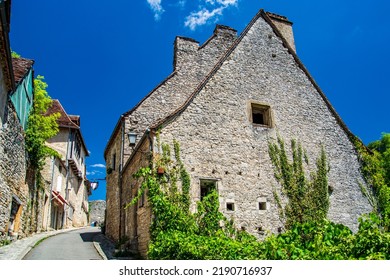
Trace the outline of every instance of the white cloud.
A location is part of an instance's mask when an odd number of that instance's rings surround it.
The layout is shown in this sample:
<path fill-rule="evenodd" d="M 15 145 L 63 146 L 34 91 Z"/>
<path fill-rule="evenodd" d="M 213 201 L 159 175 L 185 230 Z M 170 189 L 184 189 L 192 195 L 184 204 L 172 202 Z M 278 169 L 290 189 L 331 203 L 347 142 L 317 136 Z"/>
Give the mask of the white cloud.
<path fill-rule="evenodd" d="M 107 167 L 103 164 L 94 164 L 92 165 L 91 166 L 91 167 L 98 168 L 105 168 Z"/>
<path fill-rule="evenodd" d="M 191 30 L 195 30 L 197 26 L 203 25 L 207 23 L 207 21 L 217 15 L 222 15 L 223 8 L 218 8 L 211 11 L 210 11 L 205 8 L 203 8 L 203 9 L 197 12 L 193 12 L 187 17 L 185 22 L 185 26 L 190 28 Z"/>
<path fill-rule="evenodd" d="M 201 0 L 206 4 L 207 8 L 201 5 L 200 10 L 191 12 L 191 14 L 186 17 L 185 26 L 190 28 L 191 30 L 195 30 L 199 26 L 203 25 L 213 18 L 218 19 L 218 16 L 222 15 L 225 9 L 231 6 L 236 6 L 239 0 Z"/>
<path fill-rule="evenodd" d="M 161 0 L 147 0 L 147 1 L 150 6 L 150 7 L 154 13 L 154 17 L 156 21 L 160 20 L 161 16 L 164 12 L 165 11 L 162 6 L 161 2 L 163 1 Z"/>

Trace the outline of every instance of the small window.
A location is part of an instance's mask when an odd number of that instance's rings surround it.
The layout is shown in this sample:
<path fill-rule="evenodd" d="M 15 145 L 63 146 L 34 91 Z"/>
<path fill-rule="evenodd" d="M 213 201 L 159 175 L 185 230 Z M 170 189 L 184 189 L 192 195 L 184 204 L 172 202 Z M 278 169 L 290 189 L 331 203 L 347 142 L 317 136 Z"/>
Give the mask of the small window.
<path fill-rule="evenodd" d="M 256 125 L 259 125 L 271 127 L 272 126 L 271 117 L 271 113 L 270 106 L 253 103 L 251 103 L 251 122 Z"/>
<path fill-rule="evenodd" d="M 259 210 L 267 210 L 267 203 L 265 202 L 259 202 Z"/>
<path fill-rule="evenodd" d="M 235 211 L 235 206 L 233 202 L 228 202 L 227 204 L 226 202 L 226 207 L 227 211 Z"/>
<path fill-rule="evenodd" d="M 211 192 L 212 190 L 216 190 L 217 188 L 217 181 L 213 180 L 207 180 L 201 179 L 200 182 L 200 196 L 201 200 Z"/>

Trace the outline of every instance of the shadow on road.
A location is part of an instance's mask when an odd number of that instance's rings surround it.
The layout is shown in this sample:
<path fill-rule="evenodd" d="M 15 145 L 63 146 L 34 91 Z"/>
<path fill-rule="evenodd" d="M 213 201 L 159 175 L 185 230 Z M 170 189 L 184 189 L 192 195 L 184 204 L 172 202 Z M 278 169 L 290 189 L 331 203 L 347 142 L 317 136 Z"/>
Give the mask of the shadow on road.
<path fill-rule="evenodd" d="M 93 242 L 95 237 L 99 234 L 101 233 L 99 232 L 88 232 L 84 233 L 80 233 L 80 237 L 82 238 L 83 242 Z"/>

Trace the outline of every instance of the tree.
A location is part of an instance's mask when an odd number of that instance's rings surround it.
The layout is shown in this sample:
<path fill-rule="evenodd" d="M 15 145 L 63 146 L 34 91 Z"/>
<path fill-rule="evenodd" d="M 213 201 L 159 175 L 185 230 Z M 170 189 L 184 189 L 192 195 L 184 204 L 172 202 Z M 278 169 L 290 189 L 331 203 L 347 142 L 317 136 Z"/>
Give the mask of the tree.
<path fill-rule="evenodd" d="M 385 171 L 385 180 L 388 184 L 390 181 L 390 133 L 383 133 L 381 139 L 368 144 L 368 148 L 375 150 L 381 154 L 381 159 L 382 165 Z"/>
<path fill-rule="evenodd" d="M 34 81 L 34 98 L 33 107 L 29 115 L 26 133 L 26 147 L 31 167 L 39 171 L 43 168 L 45 158 L 50 155 L 59 156 L 59 154 L 54 150 L 46 146 L 45 142 L 56 135 L 59 130 L 57 120 L 61 114 L 57 113 L 48 115 L 46 114 L 52 103 L 52 100 L 45 89 L 49 86 L 44 81 L 44 76 L 38 76 Z"/>

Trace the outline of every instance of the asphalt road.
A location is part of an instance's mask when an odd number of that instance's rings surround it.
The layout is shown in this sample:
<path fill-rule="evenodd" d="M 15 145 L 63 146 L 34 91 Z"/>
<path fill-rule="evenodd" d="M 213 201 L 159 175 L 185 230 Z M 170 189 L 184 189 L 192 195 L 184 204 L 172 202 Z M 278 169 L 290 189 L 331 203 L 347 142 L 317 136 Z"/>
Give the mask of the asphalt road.
<path fill-rule="evenodd" d="M 93 238 L 100 233 L 100 229 L 95 227 L 89 227 L 78 230 L 68 232 L 53 236 L 44 240 L 27 254 L 24 258 L 24 260 L 100 260 L 103 258 L 98 253 L 93 244 Z"/>

